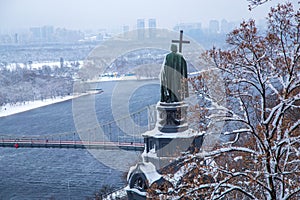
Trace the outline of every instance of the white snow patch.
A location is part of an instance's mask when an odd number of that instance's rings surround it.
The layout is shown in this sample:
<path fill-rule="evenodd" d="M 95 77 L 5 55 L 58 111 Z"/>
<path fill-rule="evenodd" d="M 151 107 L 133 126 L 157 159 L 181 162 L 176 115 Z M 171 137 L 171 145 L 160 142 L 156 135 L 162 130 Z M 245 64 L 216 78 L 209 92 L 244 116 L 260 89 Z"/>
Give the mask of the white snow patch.
<path fill-rule="evenodd" d="M 127 187 L 125 187 L 112 193 L 103 198 L 105 200 L 116 200 L 122 198 L 127 197 L 127 193 L 126 191 Z"/>
<path fill-rule="evenodd" d="M 193 136 L 200 136 L 205 134 L 205 132 L 199 132 L 195 130 L 189 129 L 183 132 L 173 133 L 164 133 L 159 131 L 158 126 L 156 126 L 153 130 L 149 131 L 146 132 L 142 134 L 145 137 L 163 138 L 189 138 Z"/>
<path fill-rule="evenodd" d="M 127 180 L 128 182 L 129 180 L 130 176 L 134 171 L 134 170 L 138 169 L 142 172 L 143 172 L 149 182 L 149 186 L 150 185 L 161 178 L 162 176 L 157 172 L 156 168 L 152 163 L 148 162 L 142 162 L 130 168 L 128 173 Z"/>
<path fill-rule="evenodd" d="M 138 189 L 134 188 L 126 188 L 127 191 L 131 191 L 140 195 L 141 196 L 146 196 L 146 192 L 139 191 Z"/>
<path fill-rule="evenodd" d="M 160 179 L 161 177 L 161 176 L 157 171 L 155 167 L 152 163 L 148 162 L 150 163 L 143 163 L 143 165 L 140 165 L 140 169 L 144 172 L 146 176 L 148 181 L 149 181 L 149 185 L 150 185 L 154 182 Z"/>
<path fill-rule="evenodd" d="M 242 156 L 238 156 L 234 158 L 234 161 L 237 162 L 238 160 L 242 160 L 244 158 Z"/>
<path fill-rule="evenodd" d="M 11 63 L 6 66 L 6 68 L 12 71 L 16 70 L 18 68 L 16 67 L 31 69 L 40 69 L 44 66 L 49 66 L 50 68 L 59 67 L 61 66 L 61 63 L 58 61 L 55 62 L 51 61 L 46 61 L 42 62 L 32 62 L 31 64 L 27 63 L 26 65 L 23 63 Z M 64 66 L 71 67 L 70 63 L 74 62 L 76 61 L 64 61 Z M 75 62 L 79 63 L 79 66 L 83 66 L 83 64 L 84 64 L 82 60 L 80 60 Z"/>
<path fill-rule="evenodd" d="M 7 104 L 3 106 L 0 107 L 0 117 L 4 117 L 7 116 L 24 112 L 34 109 L 49 105 L 65 101 L 69 100 L 82 96 L 90 94 L 91 93 L 83 93 L 85 94 L 76 95 L 72 95 L 61 97 L 57 97 L 55 98 L 42 100 L 28 101 L 22 103 L 12 104 Z"/>

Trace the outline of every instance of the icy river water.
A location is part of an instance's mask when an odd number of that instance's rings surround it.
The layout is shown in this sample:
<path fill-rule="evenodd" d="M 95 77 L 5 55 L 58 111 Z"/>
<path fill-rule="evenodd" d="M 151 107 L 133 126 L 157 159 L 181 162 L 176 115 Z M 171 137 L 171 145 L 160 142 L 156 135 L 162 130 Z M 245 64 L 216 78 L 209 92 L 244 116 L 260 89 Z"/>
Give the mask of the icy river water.
<path fill-rule="evenodd" d="M 91 151 L 84 149 L 22 148 L 0 148 L 0 199 L 23 199 L 85 199 L 91 196 L 104 185 L 112 185 L 116 187 L 123 187 L 126 183 L 124 176 L 128 167 L 134 164 L 140 152 L 130 152 L 106 150 L 95 150 Z M 76 132 L 73 116 L 72 100 L 64 102 L 5 117 L 0 118 L 0 135 L 11 135 L 24 136 L 62 133 L 65 132 Z M 124 81 L 124 84 L 134 84 L 138 82 L 138 86 L 131 91 L 128 103 L 130 112 L 134 112 L 146 106 L 155 104 L 159 99 L 159 86 L 158 81 L 143 81 L 144 84 L 138 81 Z M 124 103 L 122 100 L 123 94 L 118 94 L 116 86 L 122 82 L 107 82 L 98 84 L 96 87 L 103 89 L 104 92 L 95 96 L 95 109 L 99 123 L 105 123 L 113 120 L 112 109 L 112 95 L 116 99 L 120 98 L 121 107 Z"/>

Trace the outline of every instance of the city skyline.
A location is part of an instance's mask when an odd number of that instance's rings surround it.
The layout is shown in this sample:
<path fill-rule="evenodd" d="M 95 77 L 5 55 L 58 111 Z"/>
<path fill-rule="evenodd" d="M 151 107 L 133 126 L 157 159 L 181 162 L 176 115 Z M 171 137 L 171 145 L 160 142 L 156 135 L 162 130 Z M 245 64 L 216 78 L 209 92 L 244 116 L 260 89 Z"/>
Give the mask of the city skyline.
<path fill-rule="evenodd" d="M 235 0 L 225 1 L 221 0 L 201 1 L 189 0 L 185 2 L 178 0 L 169 0 L 161 1 L 155 0 L 150 2 L 146 1 L 131 0 L 119 2 L 115 0 L 106 1 L 88 0 L 84 1 L 80 0 L 75 2 L 70 0 L 61 1 L 57 0 L 49 0 L 41 1 L 27 0 L 25 1 L 15 0 L 9 1 L 1 1 L 0 6 L 0 31 L 14 31 L 31 27 L 38 27 L 46 25 L 57 27 L 64 27 L 68 29 L 79 30 L 86 30 L 90 29 L 95 30 L 105 28 L 110 30 L 117 29 L 122 30 L 122 26 L 129 26 L 131 30 L 136 28 L 136 19 L 156 19 L 158 28 L 165 28 L 172 29 L 176 24 L 185 23 L 201 23 L 203 28 L 208 27 L 210 20 L 216 20 L 220 21 L 224 19 L 228 21 L 236 21 L 238 22 L 252 18 L 258 21 L 265 18 L 271 7 L 282 1 L 274 0 L 261 6 L 256 8 L 252 11 L 248 11 L 248 4 L 247 0 Z M 296 5 L 298 0 L 292 0 Z"/>
<path fill-rule="evenodd" d="M 211 24 L 217 22 L 221 29 L 221 22 L 225 22 L 237 25 L 240 24 L 240 21 L 229 21 L 225 19 L 220 20 L 212 19 L 208 20 L 208 23 L 205 27 L 201 21 L 195 22 L 188 22 L 190 21 L 173 24 L 166 28 L 157 26 L 158 25 L 160 21 L 155 18 L 137 18 L 131 25 L 127 24 L 109 29 L 108 27 L 104 27 L 91 29 L 85 29 L 79 28 L 75 29 L 68 27 L 57 26 L 50 24 L 44 24 L 37 26 L 31 26 L 19 28 L 12 29 L 7 32 L 4 33 L 4 34 L 27 33 L 31 32 L 35 29 L 45 29 L 45 28 L 49 29 L 49 28 L 53 29 L 52 31 L 58 30 L 77 31 L 81 31 L 85 33 L 89 33 L 91 31 L 96 31 L 93 33 L 100 33 L 104 32 L 109 33 L 123 33 L 123 32 L 136 30 L 141 28 L 145 29 L 152 28 L 162 29 L 177 30 L 179 26 L 180 27 L 187 27 L 187 26 L 196 28 L 197 29 L 207 30 L 211 28 Z M 260 24 L 263 20 L 259 20 L 256 24 Z M 117 30 L 120 32 L 113 32 Z M 3 34 L 1 31 L 0 34 Z"/>
<path fill-rule="evenodd" d="M 104 29 L 91 31 L 77 30 L 73 30 L 60 27 L 56 27 L 47 25 L 41 26 L 29 27 L 24 30 L 15 31 L 8 33 L 0 33 L 0 44 L 15 44 L 38 43 L 76 42 L 83 42 L 104 41 L 116 35 L 125 33 L 129 31 L 133 31 L 137 30 L 140 39 L 144 38 L 146 31 L 149 31 L 149 37 L 155 37 L 155 33 L 153 31 L 156 29 L 164 30 L 156 26 L 158 21 L 154 18 L 149 19 L 136 19 L 136 23 L 135 27 L 129 27 L 127 24 L 117 31 L 115 31 Z M 182 30 L 189 36 L 195 39 L 204 34 L 212 34 L 214 35 L 219 34 L 223 35 L 228 33 L 240 24 L 237 22 L 228 21 L 224 19 L 220 21 L 216 20 L 209 20 L 209 27 L 202 27 L 202 24 L 200 22 L 196 23 L 183 23 L 177 24 L 170 30 L 175 31 Z M 265 24 L 261 24 L 261 28 L 265 29 Z"/>

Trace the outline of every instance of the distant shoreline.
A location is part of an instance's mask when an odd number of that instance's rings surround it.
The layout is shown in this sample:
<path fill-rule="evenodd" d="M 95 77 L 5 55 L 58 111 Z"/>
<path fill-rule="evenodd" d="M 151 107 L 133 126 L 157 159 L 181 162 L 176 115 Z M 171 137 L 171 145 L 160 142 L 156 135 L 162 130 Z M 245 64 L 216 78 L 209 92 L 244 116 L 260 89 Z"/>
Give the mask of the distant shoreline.
<path fill-rule="evenodd" d="M 142 77 L 138 78 L 135 76 L 127 76 L 129 77 L 123 76 L 125 77 L 121 76 L 123 77 L 103 77 L 96 79 L 94 79 L 86 81 L 88 83 L 98 83 L 105 82 L 122 81 L 146 81 L 151 80 L 149 81 L 155 80 L 159 80 L 159 78 L 157 77 Z"/>
<path fill-rule="evenodd" d="M 48 99 L 43 100 L 27 101 L 22 103 L 18 102 L 17 104 L 13 105 L 7 104 L 3 106 L 0 106 L 0 118 L 5 117 L 16 114 L 39 108 L 42 107 L 58 103 L 70 100 L 83 96 L 100 93 L 101 91 L 93 91 L 85 93 L 84 93 L 76 95 L 70 95 L 62 97 L 61 96 L 59 97 Z"/>

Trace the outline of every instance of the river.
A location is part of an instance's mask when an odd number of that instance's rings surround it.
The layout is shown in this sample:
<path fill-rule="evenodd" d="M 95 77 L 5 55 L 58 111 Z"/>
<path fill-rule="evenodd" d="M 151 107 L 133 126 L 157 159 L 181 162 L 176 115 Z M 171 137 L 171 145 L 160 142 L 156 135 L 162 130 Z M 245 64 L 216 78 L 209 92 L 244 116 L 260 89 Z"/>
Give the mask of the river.
<path fill-rule="evenodd" d="M 104 185 L 112 185 L 116 187 L 123 187 L 126 183 L 125 176 L 127 168 L 134 164 L 139 154 L 138 152 L 132 152 L 100 150 L 72 149 L 50 149 L 42 148 L 38 149 L 30 148 L 0 148 L 0 199 L 76 199 L 85 199 L 91 196 Z M 58 103 L 21 113 L 5 117 L 0 118 L 0 134 L 14 135 L 21 136 L 54 134 L 58 134 L 66 132 L 76 132 L 78 127 L 78 122 L 74 121 L 74 109 L 74 103 L 70 100 L 64 102 Z M 94 107 L 97 118 L 100 124 L 114 120 L 113 110 L 119 109 L 127 105 L 130 112 L 134 112 L 143 108 L 149 105 L 155 104 L 159 99 L 159 86 L 158 81 L 124 81 L 122 82 L 109 82 L 99 83 L 93 86 L 103 89 L 104 92 L 93 97 L 95 105 Z M 81 97 L 86 99 L 81 99 L 85 102 L 89 102 L 89 97 Z M 126 84 L 134 85 L 139 87 L 126 87 Z M 129 92 L 129 99 L 124 93 Z M 128 88 L 128 91 L 124 91 L 123 87 Z"/>

